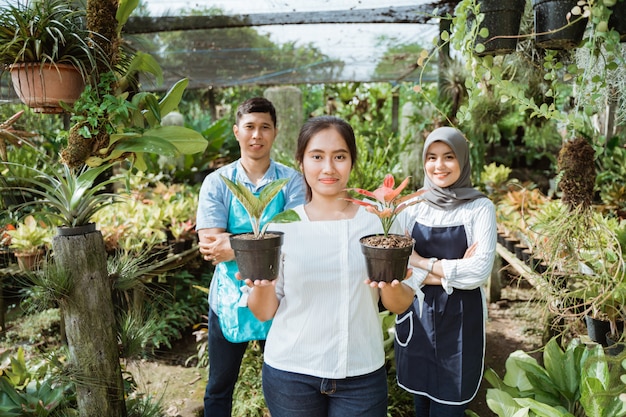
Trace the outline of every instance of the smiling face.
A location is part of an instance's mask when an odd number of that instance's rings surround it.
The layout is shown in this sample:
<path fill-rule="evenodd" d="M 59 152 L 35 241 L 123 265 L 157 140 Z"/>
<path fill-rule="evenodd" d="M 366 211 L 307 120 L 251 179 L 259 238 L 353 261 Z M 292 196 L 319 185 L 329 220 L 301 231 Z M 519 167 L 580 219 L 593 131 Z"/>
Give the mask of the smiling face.
<path fill-rule="evenodd" d="M 446 188 L 451 186 L 460 178 L 461 170 L 459 162 L 455 154 L 450 147 L 445 142 L 437 141 L 432 143 L 426 153 L 424 165 L 426 174 L 433 184 L 441 188 Z"/>
<path fill-rule="evenodd" d="M 331 127 L 320 131 L 314 134 L 308 142 L 303 155 L 301 166 L 306 182 L 310 186 L 312 194 L 327 197 L 343 196 L 346 189 L 352 167 L 352 160 L 350 151 L 344 139 L 337 130 Z"/>
<path fill-rule="evenodd" d="M 270 152 L 277 133 L 277 130 L 272 119 L 270 113 L 253 112 L 242 115 L 237 124 L 233 126 L 233 131 L 239 143 L 241 151 L 241 157 L 245 159 L 261 160 L 270 158 Z"/>

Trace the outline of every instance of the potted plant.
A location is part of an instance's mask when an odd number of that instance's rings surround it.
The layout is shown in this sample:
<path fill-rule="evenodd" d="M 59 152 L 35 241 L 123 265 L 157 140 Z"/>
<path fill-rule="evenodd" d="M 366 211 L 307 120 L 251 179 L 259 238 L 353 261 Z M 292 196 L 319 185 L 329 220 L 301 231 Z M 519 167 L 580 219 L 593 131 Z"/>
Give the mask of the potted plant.
<path fill-rule="evenodd" d="M 479 21 L 478 32 L 475 41 L 475 45 L 482 44 L 483 46 L 477 54 L 480 56 L 491 55 L 500 55 L 510 53 L 515 51 L 518 39 L 521 19 L 524 13 L 526 1 L 524 0 L 505 1 L 497 0 L 476 0 L 478 5 Z"/>
<path fill-rule="evenodd" d="M 46 246 L 51 244 L 52 233 L 48 227 L 43 223 L 36 220 L 32 215 L 28 215 L 24 219 L 14 230 L 5 230 L 10 237 L 9 247 L 14 250 L 14 254 L 18 261 L 18 264 L 22 270 L 29 271 L 35 269 L 41 260 Z"/>
<path fill-rule="evenodd" d="M 587 22 L 587 16 L 582 12 L 577 0 L 532 0 L 532 4 L 534 15 L 535 33 L 535 42 L 537 46 L 546 49 L 569 49 L 577 47 L 582 40 Z"/>
<path fill-rule="evenodd" d="M 365 256 L 368 274 L 371 280 L 390 282 L 396 279 L 402 280 L 405 276 L 409 258 L 413 250 L 414 240 L 409 236 L 390 233 L 391 228 L 399 213 L 408 207 L 422 201 L 417 198 L 428 190 L 420 190 L 404 196 L 400 195 L 409 183 L 410 177 L 406 177 L 400 185 L 394 189 L 395 181 L 393 175 L 387 173 L 381 186 L 373 192 L 358 188 L 351 188 L 347 190 L 374 199 L 374 201 L 361 200 L 348 197 L 347 201 L 363 206 L 369 212 L 379 217 L 383 230 L 383 234 L 367 235 L 360 239 L 362 251 Z"/>
<path fill-rule="evenodd" d="M 73 7 L 71 2 L 64 0 L 37 0 L 10 2 L 0 7 L 0 63 L 7 67 L 11 74 L 13 87 L 22 101 L 37 112 L 48 113 L 58 113 L 63 111 L 60 101 L 70 105 L 77 99 L 84 87 L 85 83 L 97 66 L 98 61 L 103 62 L 99 49 L 93 41 L 94 34 L 87 30 L 85 13 L 86 7 Z"/>
<path fill-rule="evenodd" d="M 271 182 L 262 189 L 258 196 L 253 193 L 242 183 L 233 181 L 221 175 L 222 180 L 245 209 L 251 222 L 253 231 L 249 233 L 234 234 L 230 236 L 230 244 L 235 253 L 236 262 L 242 277 L 257 279 L 274 280 L 277 276 L 280 257 L 280 251 L 283 241 L 283 232 L 273 231 L 266 231 L 269 223 L 286 223 L 300 220 L 299 214 L 292 210 L 285 210 L 262 224 L 262 216 L 267 206 L 288 182 L 288 178 L 279 179 Z"/>

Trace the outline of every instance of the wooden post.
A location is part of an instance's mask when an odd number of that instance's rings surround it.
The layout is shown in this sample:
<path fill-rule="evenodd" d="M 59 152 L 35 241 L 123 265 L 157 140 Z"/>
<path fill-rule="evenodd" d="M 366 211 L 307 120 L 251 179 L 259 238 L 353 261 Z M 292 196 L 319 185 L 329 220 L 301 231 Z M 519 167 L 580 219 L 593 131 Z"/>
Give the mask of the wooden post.
<path fill-rule="evenodd" d="M 108 276 L 104 242 L 101 232 L 97 231 L 88 234 L 72 236 L 54 236 L 52 244 L 56 262 L 71 276 L 72 288 L 67 298 L 60 300 L 69 351 L 72 376 L 75 378 L 78 408 L 81 417 L 123 417 L 127 416 L 124 399 L 124 391 L 117 339 L 117 328 L 112 299 L 112 283 Z"/>

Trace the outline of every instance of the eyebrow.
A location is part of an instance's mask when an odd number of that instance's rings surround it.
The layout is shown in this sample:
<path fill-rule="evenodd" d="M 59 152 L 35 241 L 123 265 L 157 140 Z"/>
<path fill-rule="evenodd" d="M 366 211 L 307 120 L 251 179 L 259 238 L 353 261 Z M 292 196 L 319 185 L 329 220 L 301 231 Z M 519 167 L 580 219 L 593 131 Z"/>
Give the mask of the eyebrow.
<path fill-rule="evenodd" d="M 311 149 L 306 152 L 308 153 L 326 153 L 326 151 L 321 149 Z M 348 153 L 350 152 L 346 149 L 339 149 L 329 152 L 335 154 L 342 153 Z"/>

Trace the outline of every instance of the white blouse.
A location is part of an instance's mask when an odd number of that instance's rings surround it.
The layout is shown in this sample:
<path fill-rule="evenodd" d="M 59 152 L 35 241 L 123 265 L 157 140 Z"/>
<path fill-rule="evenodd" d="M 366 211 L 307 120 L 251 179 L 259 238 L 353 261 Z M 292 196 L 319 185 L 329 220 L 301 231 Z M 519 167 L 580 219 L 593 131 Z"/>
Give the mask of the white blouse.
<path fill-rule="evenodd" d="M 358 240 L 365 235 L 383 233 L 378 217 L 360 208 L 353 219 L 328 221 L 309 221 L 303 206 L 295 207 L 302 221 L 285 224 L 272 224 L 267 230 L 284 231 L 281 268 L 276 286 L 276 290 L 280 303 L 267 338 L 263 359 L 270 366 L 277 369 L 319 377 L 336 379 L 367 374 L 381 368 L 384 363 L 383 337 L 378 310 L 379 291 L 364 284 L 367 274 L 364 257 Z"/>
<path fill-rule="evenodd" d="M 474 255 L 466 259 L 442 260 L 444 275 L 442 286 L 450 295 L 454 288 L 463 289 L 473 289 L 484 285 L 490 276 L 495 256 L 497 236 L 495 210 L 494 204 L 487 198 L 479 198 L 451 210 L 444 210 L 436 208 L 422 202 L 407 208 L 398 218 L 401 227 L 410 234 L 416 222 L 428 227 L 447 227 L 463 225 L 465 230 L 468 247 L 474 243 L 478 242 Z M 413 275 L 405 283 L 417 291 L 428 273 L 419 268 L 413 268 Z"/>

